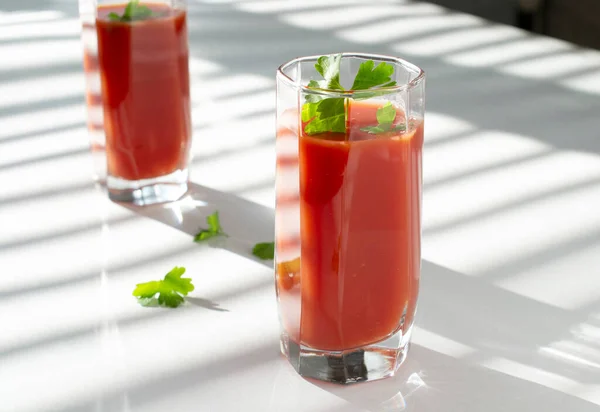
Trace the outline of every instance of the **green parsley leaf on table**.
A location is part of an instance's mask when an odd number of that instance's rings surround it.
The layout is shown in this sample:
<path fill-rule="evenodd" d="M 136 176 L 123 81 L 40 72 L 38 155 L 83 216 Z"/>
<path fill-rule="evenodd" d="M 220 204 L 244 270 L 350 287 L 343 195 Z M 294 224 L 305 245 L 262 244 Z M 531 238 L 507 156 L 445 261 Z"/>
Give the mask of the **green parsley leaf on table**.
<path fill-rule="evenodd" d="M 210 238 L 222 235 L 227 235 L 223 231 L 221 226 L 219 218 L 218 211 L 216 211 L 212 214 L 206 217 L 206 221 L 208 225 L 208 229 L 203 229 L 195 235 L 194 240 L 196 242 L 201 242 Z"/>
<path fill-rule="evenodd" d="M 257 257 L 263 260 L 274 260 L 275 246 L 274 242 L 265 242 L 263 243 L 257 243 L 254 247 L 252 253 Z"/>
<path fill-rule="evenodd" d="M 347 98 L 322 98 L 321 96 L 308 94 L 306 98 L 306 102 L 302 108 L 302 120 L 306 125 L 304 131 L 307 135 L 312 135 L 327 132 L 346 133 L 347 105 Z M 394 70 L 393 65 L 383 62 L 375 66 L 374 60 L 367 60 L 360 65 L 352 86 L 352 91 L 359 91 L 368 90 L 374 87 L 390 87 L 396 85 L 396 82 L 391 80 Z M 311 80 L 308 84 L 309 88 L 345 91 L 340 82 L 340 70 L 341 54 L 320 56 L 314 67 L 324 80 Z M 357 93 L 356 99 L 364 99 L 376 96 L 378 91 Z"/>
<path fill-rule="evenodd" d="M 166 274 L 163 280 L 146 282 L 146 283 L 137 284 L 132 294 L 138 298 L 138 302 L 144 306 L 151 306 L 154 302 L 155 295 L 158 294 L 158 304 L 164 306 L 173 308 L 177 307 L 184 302 L 183 296 L 187 296 L 188 293 L 194 290 L 191 278 L 182 278 L 182 275 L 185 273 L 186 269 L 182 267 L 174 267 L 170 272 Z"/>
<path fill-rule="evenodd" d="M 153 16 L 153 13 L 151 9 L 145 5 L 140 4 L 139 0 L 131 0 L 125 7 L 123 15 L 119 16 L 118 14 L 113 12 L 109 13 L 108 18 L 112 21 L 129 22 L 137 20 L 141 20 L 146 19 Z"/>
<path fill-rule="evenodd" d="M 360 129 L 363 131 L 367 132 L 371 134 L 378 134 L 387 132 L 400 131 L 405 131 L 405 124 L 399 124 L 394 126 L 393 123 L 396 117 L 397 113 L 395 107 L 389 102 L 377 110 L 376 114 L 378 125 L 376 126 L 368 126 Z"/>

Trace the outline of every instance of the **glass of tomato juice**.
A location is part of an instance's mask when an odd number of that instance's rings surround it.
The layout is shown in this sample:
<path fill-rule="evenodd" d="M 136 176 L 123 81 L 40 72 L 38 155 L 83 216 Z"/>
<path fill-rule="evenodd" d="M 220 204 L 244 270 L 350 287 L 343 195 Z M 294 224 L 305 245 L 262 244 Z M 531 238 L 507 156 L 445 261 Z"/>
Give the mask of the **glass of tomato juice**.
<path fill-rule="evenodd" d="M 343 53 L 337 55 L 302 57 L 283 64 L 276 73 L 277 94 L 275 252 L 276 287 L 281 328 L 281 350 L 299 374 L 316 379 L 341 383 L 375 380 L 393 375 L 407 355 L 418 298 L 421 261 L 422 150 L 423 143 L 425 74 L 419 67 L 395 57 L 367 54 Z"/>
<path fill-rule="evenodd" d="M 187 190 L 189 161 L 191 141 L 191 125 L 186 2 L 179 0 L 131 0 L 79 0 L 92 2 L 97 39 L 98 65 L 100 74 L 107 162 L 107 185 L 109 196 L 112 200 L 143 205 L 178 200 Z"/>

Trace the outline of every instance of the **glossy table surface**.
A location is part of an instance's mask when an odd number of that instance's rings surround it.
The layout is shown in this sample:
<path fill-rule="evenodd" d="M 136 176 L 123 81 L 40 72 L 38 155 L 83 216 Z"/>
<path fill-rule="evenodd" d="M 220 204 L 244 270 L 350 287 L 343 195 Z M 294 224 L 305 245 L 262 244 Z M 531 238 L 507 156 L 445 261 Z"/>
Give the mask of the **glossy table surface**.
<path fill-rule="evenodd" d="M 0 9 L 0 411 L 129 412 L 179 411 L 362 412 L 600 411 L 600 88 L 600 53 L 426 4 L 401 1 L 315 0 L 190 1 L 189 12 L 195 156 L 190 194 L 182 201 L 164 206 L 128 208 L 109 202 L 102 189 L 93 185 L 82 95 L 84 90 L 76 1 L 4 0 Z M 420 305 L 411 353 L 396 378 L 345 387 L 304 380 L 279 355 L 276 305 L 271 264 L 253 260 L 248 253 L 255 242 L 273 239 L 273 215 L 275 67 L 298 55 L 360 51 L 399 55 L 423 67 L 428 74 L 424 174 L 423 266 Z M 135 284 L 160 277 L 175 265 L 185 266 L 197 287 L 186 305 L 175 310 L 140 307 L 130 294 Z M 230 237 L 203 245 L 193 244 L 191 236 L 215 209 Z"/>

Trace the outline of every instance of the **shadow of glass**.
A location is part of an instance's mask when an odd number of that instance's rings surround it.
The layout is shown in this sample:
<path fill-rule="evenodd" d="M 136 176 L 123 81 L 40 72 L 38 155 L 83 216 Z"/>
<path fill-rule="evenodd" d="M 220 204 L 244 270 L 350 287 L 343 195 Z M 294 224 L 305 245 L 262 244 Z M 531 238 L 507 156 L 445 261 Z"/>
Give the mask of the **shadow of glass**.
<path fill-rule="evenodd" d="M 417 323 L 422 330 L 431 331 L 443 338 L 441 344 L 426 337 L 419 339 L 419 344 L 413 344 L 407 359 L 393 378 L 371 383 L 345 386 L 310 380 L 312 384 L 346 400 L 352 404 L 373 412 L 401 411 L 430 412 L 443 410 L 468 412 L 501 411 L 529 412 L 534 410 L 555 411 L 573 410 L 594 412 L 598 406 L 576 396 L 583 387 L 578 385 L 597 381 L 597 370 L 550 361 L 538 353 L 539 348 L 557 339 L 574 325 L 586 320 L 587 316 L 549 306 L 501 289 L 424 260 L 421 293 Z M 460 355 L 443 353 L 452 350 L 446 339 L 471 349 L 468 353 Z M 495 360 L 497 364 L 509 365 L 501 372 L 485 367 L 489 360 Z"/>
<path fill-rule="evenodd" d="M 306 405 L 307 382 L 350 403 L 354 408 L 345 410 L 380 412 L 396 411 L 437 412 L 441 410 L 470 412 L 501 411 L 529 412 L 533 410 L 594 412 L 598 406 L 572 395 L 579 390 L 572 386 L 550 387 L 543 383 L 544 373 L 552 371 L 568 382 L 593 382 L 592 371 L 568 369 L 562 364 L 552 364 L 547 358 L 536 357 L 537 349 L 560 336 L 563 331 L 585 319 L 578 314 L 552 307 L 503 290 L 424 260 L 423 271 L 423 285 L 417 322 L 419 326 L 445 338 L 472 348 L 472 355 L 459 358 L 443 353 L 446 348 L 423 339 L 413 345 L 408 358 L 395 377 L 377 382 L 345 386 L 301 379 L 285 364 L 286 373 L 278 373 L 274 380 L 270 405 L 283 405 L 295 398 L 300 408 Z M 275 341 L 263 347 L 217 362 L 193 366 L 180 370 L 177 374 L 131 388 L 127 393 L 132 405 L 142 406 L 153 400 L 175 397 L 186 388 L 194 388 L 194 392 L 200 393 L 209 386 L 211 381 L 248 372 L 263 362 L 276 362 L 278 357 Z M 480 365 L 491 359 L 515 360 L 514 364 L 536 369 L 543 379 L 517 377 L 522 370 L 513 366 L 513 370 L 500 372 Z"/>
<path fill-rule="evenodd" d="M 153 219 L 193 236 L 198 233 L 200 229 L 206 228 L 206 217 L 216 211 L 219 212 L 220 221 L 227 237 L 212 238 L 206 242 L 209 246 L 224 249 L 257 262 L 269 268 L 273 268 L 273 261 L 259 259 L 252 254 L 252 249 L 256 243 L 274 241 L 274 214 L 273 209 L 247 200 L 235 195 L 206 187 L 194 183 L 190 183 L 187 195 L 178 201 L 167 204 L 140 207 L 122 204 L 123 206 L 139 214 Z"/>
<path fill-rule="evenodd" d="M 597 370 L 576 366 L 565 368 L 561 362 L 551 361 L 539 353 L 539 349 L 559 340 L 570 330 L 588 319 L 590 312 L 571 311 L 548 305 L 489 284 L 484 278 L 476 278 L 459 273 L 427 261 L 423 261 L 421 293 L 419 299 L 419 311 L 416 322 L 419 327 L 473 349 L 473 353 L 466 357 L 473 362 L 502 358 L 536 369 L 541 378 L 546 372 L 577 382 L 597 382 Z"/>
<path fill-rule="evenodd" d="M 592 412 L 597 410 L 597 406 L 589 402 L 547 387 L 475 365 L 470 365 L 465 362 L 422 346 L 413 344 L 408 358 L 394 377 L 370 383 L 361 383 L 344 386 L 312 380 L 305 381 L 346 401 L 354 407 L 346 410 L 378 412 L 433 412 L 446 411 L 477 412 L 485 411 L 500 412 L 509 411 L 520 412 L 542 411 L 558 412 L 569 410 Z M 290 386 L 299 395 L 308 391 L 299 383 L 290 384 L 292 372 L 278 376 L 277 387 L 287 387 L 287 390 L 277 397 L 294 397 L 294 392 L 290 393 Z M 276 403 L 283 404 L 286 400 L 274 398 Z"/>
<path fill-rule="evenodd" d="M 580 412 L 597 411 L 597 405 L 568 394 L 525 380 L 467 363 L 419 345 L 413 344 L 408 358 L 394 377 L 384 380 L 371 383 L 342 386 L 315 381 L 311 383 L 359 407 L 372 412 L 421 412 L 460 411 L 465 412 L 500 411 L 528 412 L 536 410 L 561 412 L 567 410 L 576 410 Z"/>
<path fill-rule="evenodd" d="M 579 412 L 597 411 L 597 405 L 543 386 L 461 361 L 419 345 L 413 345 L 408 359 L 395 377 L 370 384 L 341 387 L 320 383 L 313 384 L 371 412 L 388 412 L 395 411 L 419 412 L 460 411 L 465 412 L 498 411 L 528 412 L 536 410 L 556 412 L 575 409 Z"/>

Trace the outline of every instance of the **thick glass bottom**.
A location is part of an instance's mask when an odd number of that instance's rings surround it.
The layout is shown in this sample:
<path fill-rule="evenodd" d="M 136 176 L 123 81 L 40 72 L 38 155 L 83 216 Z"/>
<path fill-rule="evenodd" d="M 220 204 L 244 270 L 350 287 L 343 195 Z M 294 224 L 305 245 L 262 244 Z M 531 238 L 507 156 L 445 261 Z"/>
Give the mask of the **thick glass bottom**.
<path fill-rule="evenodd" d="M 107 176 L 107 187 L 110 200 L 117 202 L 132 203 L 140 206 L 174 201 L 179 199 L 187 192 L 188 186 L 188 169 L 178 170 L 168 175 L 161 176 L 156 178 L 131 181 L 111 176 Z"/>
<path fill-rule="evenodd" d="M 405 359 L 408 352 L 412 327 L 404 334 L 400 331 L 379 342 L 345 351 L 321 351 L 298 344 L 290 339 L 286 332 L 282 333 L 280 341 L 281 350 L 298 373 L 304 377 L 336 383 L 345 384 L 366 381 L 372 381 L 393 376 Z"/>

